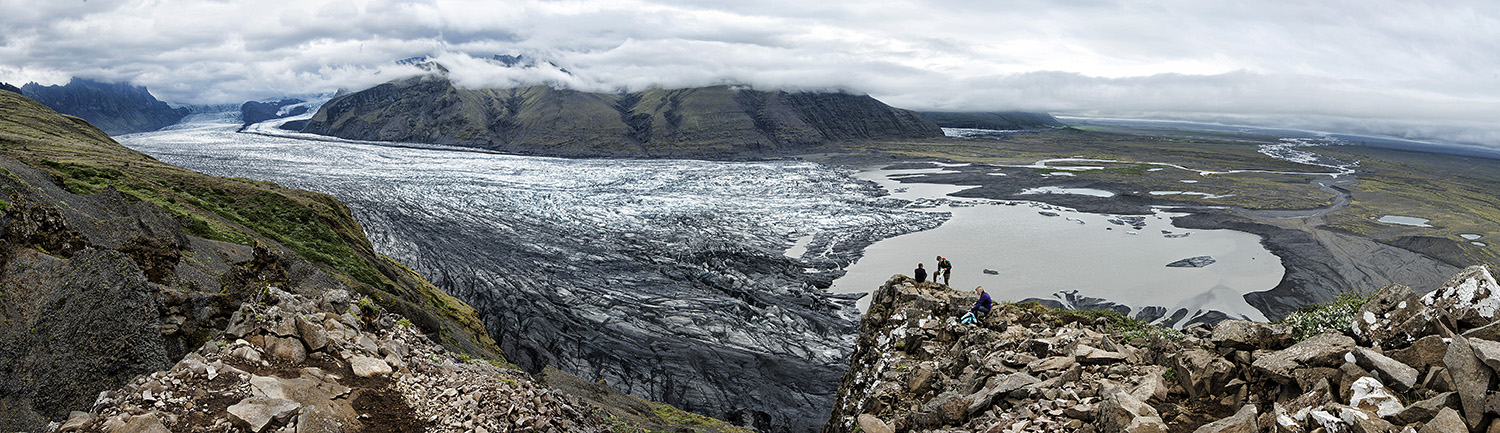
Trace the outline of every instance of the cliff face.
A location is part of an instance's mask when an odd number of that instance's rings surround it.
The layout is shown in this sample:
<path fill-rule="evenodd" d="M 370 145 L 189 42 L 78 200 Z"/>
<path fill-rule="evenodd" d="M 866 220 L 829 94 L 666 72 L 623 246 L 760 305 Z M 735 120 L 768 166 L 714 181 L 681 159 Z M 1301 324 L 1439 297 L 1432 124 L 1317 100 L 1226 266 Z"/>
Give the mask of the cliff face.
<path fill-rule="evenodd" d="M 1272 324 L 1228 320 L 1213 327 L 1193 325 L 1181 332 L 1137 325 L 1108 314 L 1046 309 L 1035 305 L 1000 305 L 976 325 L 956 321 L 976 297 L 897 276 L 878 291 L 864 320 L 858 346 L 825 432 L 985 431 L 1156 432 L 1442 432 L 1493 431 L 1500 426 L 1493 404 L 1500 364 L 1500 286 L 1484 267 L 1471 267 L 1437 290 L 1421 297 L 1399 284 L 1384 288 L 1352 310 L 1326 309 L 1298 320 L 1322 321 L 1323 327 L 1310 327 L 1306 321 Z"/>
<path fill-rule="evenodd" d="M 1048 113 L 1034 112 L 1020 112 L 923 112 L 919 113 L 940 126 L 946 128 L 964 128 L 1002 130 L 1021 130 L 1059 128 L 1065 126 Z"/>
<path fill-rule="evenodd" d="M 302 99 L 283 99 L 275 101 L 264 102 L 258 101 L 248 101 L 240 106 L 241 118 L 244 125 L 248 125 L 274 119 L 304 114 L 308 109 L 304 106 L 296 106 L 282 114 L 283 107 L 304 103 Z"/>
<path fill-rule="evenodd" d="M 144 87 L 118 83 L 106 83 L 76 78 L 63 86 L 43 86 L 36 83 L 28 83 L 21 88 L 23 94 L 61 113 L 79 117 L 111 135 L 153 131 L 178 122 L 191 111 L 186 108 L 172 108 L 164 102 L 159 101 Z"/>
<path fill-rule="evenodd" d="M 92 402 L 100 391 L 113 388 L 135 375 L 162 369 L 204 343 L 226 325 L 238 305 L 272 286 L 296 293 L 316 294 L 335 289 L 368 294 L 384 307 L 400 313 L 453 350 L 481 357 L 500 357 L 472 308 L 442 293 L 404 266 L 374 253 L 359 226 L 341 204 L 324 195 L 240 179 L 215 178 L 165 164 L 121 146 L 80 118 L 61 115 L 21 95 L 0 91 L 0 300 L 0 430 L 34 430 Z"/>
<path fill-rule="evenodd" d="M 324 104 L 302 132 L 365 140 L 402 141 L 466 146 L 516 153 L 565 156 L 738 158 L 771 156 L 812 149 L 831 143 L 863 140 L 941 137 L 941 129 L 915 112 L 892 108 L 868 96 L 837 93 L 797 93 L 760 91 L 728 86 L 682 89 L 657 89 L 621 94 L 590 93 L 539 86 L 507 89 L 461 89 L 438 75 L 391 82 L 340 97 Z"/>

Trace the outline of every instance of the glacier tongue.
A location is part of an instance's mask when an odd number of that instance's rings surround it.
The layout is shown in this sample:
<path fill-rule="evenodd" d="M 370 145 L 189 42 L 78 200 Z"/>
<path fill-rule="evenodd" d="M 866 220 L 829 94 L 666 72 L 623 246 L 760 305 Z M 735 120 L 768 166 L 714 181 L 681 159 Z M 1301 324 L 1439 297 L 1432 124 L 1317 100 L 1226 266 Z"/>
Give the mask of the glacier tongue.
<path fill-rule="evenodd" d="M 531 370 L 552 365 L 592 380 L 602 380 L 624 391 L 771 431 L 810 431 L 823 424 L 858 329 L 854 301 L 830 297 L 822 290 L 874 240 L 936 226 L 942 219 L 899 208 L 900 202 L 879 199 L 874 186 L 827 167 L 803 162 L 732 163 L 678 160 L 594 160 L 526 157 L 330 140 L 302 140 L 293 135 L 237 134 L 232 123 L 208 113 L 179 129 L 121 137 L 126 145 L 170 163 L 216 175 L 244 177 L 328 193 L 347 203 L 379 251 L 413 267 L 437 286 L 477 307 L 510 360 Z M 797 238 L 813 234 L 800 258 L 783 256 Z"/>

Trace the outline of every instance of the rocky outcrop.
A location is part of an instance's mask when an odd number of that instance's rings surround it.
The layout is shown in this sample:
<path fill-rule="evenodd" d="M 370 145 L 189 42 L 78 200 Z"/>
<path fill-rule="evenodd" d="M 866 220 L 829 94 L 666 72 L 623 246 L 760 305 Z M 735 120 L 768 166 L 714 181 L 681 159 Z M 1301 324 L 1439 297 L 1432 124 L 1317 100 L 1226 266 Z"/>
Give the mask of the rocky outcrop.
<path fill-rule="evenodd" d="M 29 83 L 21 87 L 21 93 L 61 113 L 76 116 L 85 120 L 111 135 L 153 131 L 178 122 L 191 111 L 186 108 L 173 108 L 164 102 L 158 101 L 144 86 L 133 86 L 123 83 L 107 83 L 78 78 L 74 78 L 68 84 L 45 86 L 35 83 Z"/>
<path fill-rule="evenodd" d="M 1496 283 L 1485 268 L 1474 266 L 1416 302 L 1407 288 L 1386 288 L 1341 332 L 1323 333 L 1291 345 L 1294 330 L 1288 326 L 1227 320 L 1212 328 L 1192 326 L 1182 332 L 1134 326 L 1116 316 L 1047 309 L 1036 305 L 1001 305 L 975 325 L 961 324 L 956 319 L 973 300 L 972 296 L 897 276 L 879 290 L 862 325 L 861 344 L 841 385 L 839 399 L 825 432 L 845 432 L 868 426 L 890 426 L 890 431 L 1253 432 L 1479 432 L 1500 430 L 1495 401 L 1500 360 L 1500 343 L 1475 336 L 1499 321 L 1491 307 Z M 945 409 L 963 405 L 963 412 Z"/>
<path fill-rule="evenodd" d="M 521 154 L 604 157 L 685 157 L 715 159 L 767 158 L 808 151 L 831 143 L 883 139 L 942 137 L 941 128 L 914 112 L 892 108 L 868 96 L 843 93 L 764 91 L 732 86 L 679 89 L 650 89 L 638 92 L 614 94 L 593 93 L 539 86 L 504 89 L 463 89 L 439 74 L 386 83 L 335 98 L 324 105 L 302 131 L 351 139 L 458 145 Z"/>
<path fill-rule="evenodd" d="M 374 305 L 366 298 L 357 301 L 344 291 L 330 291 L 317 298 L 293 295 L 271 286 L 262 298 L 236 309 L 226 331 L 164 370 L 131 378 L 122 388 L 100 393 L 92 404 L 70 414 L 64 431 L 118 431 L 133 425 L 179 432 L 243 431 L 252 433 L 289 431 L 324 432 L 364 431 L 495 432 L 523 430 L 606 431 L 603 421 L 574 398 L 554 392 L 519 371 L 483 362 L 460 359 L 433 342 L 399 316 L 356 305 Z"/>
<path fill-rule="evenodd" d="M 442 432 L 574 431 L 589 432 L 644 430 L 712 433 L 745 431 L 721 421 L 687 414 L 672 408 L 605 390 L 582 393 L 574 387 L 555 387 L 502 362 L 480 360 L 446 350 L 400 316 L 382 311 L 371 300 L 336 289 L 311 298 L 270 287 L 237 309 L 222 332 L 168 368 L 131 378 L 121 387 L 99 393 L 96 399 L 46 427 L 46 431 L 299 432 L 423 431 Z"/>

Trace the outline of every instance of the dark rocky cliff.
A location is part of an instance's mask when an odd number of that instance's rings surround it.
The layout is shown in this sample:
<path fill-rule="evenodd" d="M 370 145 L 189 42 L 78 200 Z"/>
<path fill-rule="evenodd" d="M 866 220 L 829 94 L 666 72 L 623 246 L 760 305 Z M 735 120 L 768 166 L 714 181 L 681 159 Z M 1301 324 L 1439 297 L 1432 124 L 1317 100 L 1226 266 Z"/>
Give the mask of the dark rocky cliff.
<path fill-rule="evenodd" d="M 920 113 L 940 126 L 946 128 L 964 128 L 1002 130 L 1024 130 L 1057 128 L 1065 126 L 1049 113 L 1012 111 L 1014 112 L 924 112 Z"/>
<path fill-rule="evenodd" d="M 258 101 L 246 101 L 240 108 L 243 125 L 248 125 L 274 119 L 299 115 L 306 113 L 307 108 L 303 106 L 294 107 L 285 113 L 280 113 L 283 107 L 304 103 L 301 99 L 288 98 L 275 101 L 262 102 Z"/>
<path fill-rule="evenodd" d="M 681 89 L 656 89 L 620 94 L 590 93 L 539 86 L 505 89 L 464 89 L 437 75 L 388 82 L 366 90 L 345 95 L 326 103 L 302 131 L 360 140 L 401 141 L 467 146 L 514 153 L 564 156 L 738 158 L 770 157 L 813 149 L 833 143 L 853 141 L 942 137 L 938 126 L 915 112 L 892 108 L 868 96 L 841 93 L 764 91 L 728 86 Z"/>
<path fill-rule="evenodd" d="M 35 83 L 28 83 L 21 88 L 23 94 L 61 113 L 80 117 L 110 135 L 152 131 L 177 123 L 191 111 L 186 108 L 173 108 L 158 100 L 143 86 L 132 86 L 122 83 L 108 83 L 76 78 L 63 86 L 45 86 Z"/>

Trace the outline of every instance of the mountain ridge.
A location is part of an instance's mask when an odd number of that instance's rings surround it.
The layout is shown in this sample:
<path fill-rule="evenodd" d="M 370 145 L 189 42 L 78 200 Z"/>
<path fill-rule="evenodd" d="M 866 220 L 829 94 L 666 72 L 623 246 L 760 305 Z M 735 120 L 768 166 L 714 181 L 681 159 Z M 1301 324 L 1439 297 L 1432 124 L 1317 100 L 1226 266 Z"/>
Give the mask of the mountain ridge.
<path fill-rule="evenodd" d="M 75 78 L 65 85 L 44 86 L 34 82 L 22 86 L 20 93 L 61 113 L 80 117 L 111 135 L 153 131 L 178 122 L 192 111 L 187 108 L 173 108 L 166 103 L 158 100 L 143 86 L 134 86 L 124 83 L 109 83 L 79 78 Z"/>
<path fill-rule="evenodd" d="M 1009 111 L 991 112 L 949 112 L 921 111 L 918 112 L 943 128 L 960 128 L 1002 130 L 1024 130 L 1060 128 L 1065 126 L 1050 114 L 1042 112 Z"/>
<path fill-rule="evenodd" d="M 940 127 L 913 111 L 890 107 L 864 94 L 763 91 L 729 85 L 679 89 L 654 88 L 632 93 L 595 93 L 539 86 L 500 89 L 465 89 L 440 76 L 424 76 L 386 83 L 337 97 L 322 106 L 301 132 L 362 140 L 403 141 L 473 147 L 512 153 L 575 157 L 657 157 L 723 159 L 767 158 L 814 150 L 837 143 L 866 140 L 943 137 Z"/>

